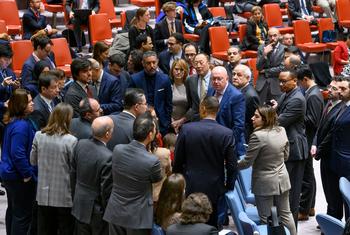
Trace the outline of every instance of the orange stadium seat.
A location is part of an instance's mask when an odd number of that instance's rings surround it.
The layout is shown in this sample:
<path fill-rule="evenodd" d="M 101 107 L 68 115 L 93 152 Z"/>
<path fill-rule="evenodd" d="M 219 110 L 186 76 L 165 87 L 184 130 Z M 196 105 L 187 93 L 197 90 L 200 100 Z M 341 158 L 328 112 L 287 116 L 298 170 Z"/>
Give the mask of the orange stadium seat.
<path fill-rule="evenodd" d="M 22 30 L 21 22 L 19 17 L 19 13 L 16 1 L 14 0 L 1 0 L 0 3 L 0 20 L 4 20 L 6 22 L 7 30 L 9 35 L 14 35 L 21 34 Z"/>
<path fill-rule="evenodd" d="M 258 79 L 259 72 L 256 67 L 256 63 L 257 59 L 256 58 L 252 58 L 250 59 L 249 59 L 247 63 L 248 63 L 248 65 L 250 68 L 252 72 L 253 83 L 254 87 L 255 87 L 257 79 Z"/>
<path fill-rule="evenodd" d="M 227 51 L 228 50 L 230 46 L 229 39 L 227 32 L 226 27 L 222 26 L 218 27 L 210 27 L 208 31 L 209 31 L 209 36 L 211 44 L 211 52 L 213 57 L 222 60 L 226 61 L 228 60 Z M 217 36 L 220 35 L 220 37 Z"/>
<path fill-rule="evenodd" d="M 336 13 L 338 18 L 338 22 L 339 26 L 350 28 L 350 1 L 348 0 L 336 0 Z"/>
<path fill-rule="evenodd" d="M 64 38 L 55 38 L 57 39 L 52 39 L 53 45 L 52 50 L 55 56 L 56 67 L 59 69 L 63 70 L 65 72 L 66 76 L 71 76 L 70 64 L 72 63 L 72 60 L 68 44 L 66 39 Z"/>
<path fill-rule="evenodd" d="M 225 7 L 210 7 L 208 8 L 211 13 L 213 16 L 214 17 L 223 17 L 225 20 L 227 17 L 226 12 L 224 8 Z M 229 35 L 230 38 L 238 38 L 238 32 L 230 32 Z"/>
<path fill-rule="evenodd" d="M 324 31 L 329 30 L 334 30 L 334 23 L 333 23 L 331 18 L 319 18 L 318 20 L 319 36 L 320 42 L 323 43 L 322 39 L 324 38 L 322 36 Z M 338 44 L 337 42 L 327 42 L 326 44 L 328 49 L 334 50 Z"/>
<path fill-rule="evenodd" d="M 53 19 L 52 17 L 53 22 L 52 24 L 53 28 L 55 28 L 57 23 L 57 13 L 65 11 L 64 10 L 64 8 L 63 4 L 49 4 L 45 1 L 47 0 L 42 0 L 43 3 L 45 7 L 45 10 L 49 12 L 53 13 Z"/>
<path fill-rule="evenodd" d="M 303 51 L 307 53 L 313 53 L 324 52 L 327 47 L 327 45 L 323 43 L 314 43 L 312 40 L 311 32 L 310 27 L 308 22 L 304 20 L 296 20 L 294 21 L 293 22 L 293 26 L 295 34 L 294 33 L 295 39 L 295 43 L 298 48 Z"/>
<path fill-rule="evenodd" d="M 191 42 L 198 42 L 199 40 L 199 35 L 195 34 L 186 33 L 184 25 L 183 14 L 182 12 L 180 15 L 180 16 L 182 23 L 182 27 L 183 35 L 184 39 L 185 39 Z"/>
<path fill-rule="evenodd" d="M 267 24 L 270 29 L 270 27 L 274 27 L 278 28 L 279 32 L 282 34 L 290 33 L 293 34 L 293 27 L 286 27 L 283 25 L 282 16 L 279 4 L 265 4 L 263 7 L 264 17 Z"/>
<path fill-rule="evenodd" d="M 7 33 L 7 29 L 6 22 L 4 20 L 0 20 L 0 33 Z"/>
<path fill-rule="evenodd" d="M 241 24 L 239 25 L 238 26 L 238 30 L 239 40 L 241 44 L 246 34 L 246 24 Z M 247 50 L 245 51 L 241 51 L 242 58 L 256 58 L 257 56 L 257 51 L 251 50 Z"/>
<path fill-rule="evenodd" d="M 104 1 L 100 1 L 100 9 L 98 13 L 100 14 L 105 13 L 108 15 L 109 21 L 111 25 L 111 27 L 123 27 L 123 26 L 125 23 L 124 18 L 123 20 L 122 14 L 120 17 L 120 19 L 117 19 L 115 10 L 114 5 L 112 0 L 102 0 Z M 126 14 L 123 12 L 122 12 L 122 13 Z"/>
<path fill-rule="evenodd" d="M 101 41 L 107 40 L 112 38 L 112 31 L 110 26 L 109 21 L 108 15 L 104 13 L 105 14 L 100 14 L 90 15 L 89 18 L 90 35 L 91 41 L 91 46 L 93 46 L 96 42 Z M 96 26 L 97 25 L 100 27 L 93 27 L 91 26 Z"/>
<path fill-rule="evenodd" d="M 131 0 L 130 3 L 139 7 L 151 7 L 155 6 L 155 0 Z"/>
<path fill-rule="evenodd" d="M 32 44 L 30 40 L 21 40 L 19 41 L 12 41 L 10 44 L 13 51 L 12 67 L 14 72 L 15 72 L 16 76 L 20 76 L 24 62 L 26 61 L 33 51 L 33 49 Z"/>

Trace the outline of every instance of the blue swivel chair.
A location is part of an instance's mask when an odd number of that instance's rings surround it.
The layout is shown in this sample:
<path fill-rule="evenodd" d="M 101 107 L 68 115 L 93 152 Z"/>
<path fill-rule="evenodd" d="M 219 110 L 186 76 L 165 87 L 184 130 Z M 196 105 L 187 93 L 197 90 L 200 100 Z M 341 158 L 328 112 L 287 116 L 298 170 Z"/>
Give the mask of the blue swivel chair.
<path fill-rule="evenodd" d="M 324 235 L 342 235 L 345 227 L 345 224 L 341 221 L 329 215 L 325 214 L 317 214 L 316 217 L 316 219 Z"/>

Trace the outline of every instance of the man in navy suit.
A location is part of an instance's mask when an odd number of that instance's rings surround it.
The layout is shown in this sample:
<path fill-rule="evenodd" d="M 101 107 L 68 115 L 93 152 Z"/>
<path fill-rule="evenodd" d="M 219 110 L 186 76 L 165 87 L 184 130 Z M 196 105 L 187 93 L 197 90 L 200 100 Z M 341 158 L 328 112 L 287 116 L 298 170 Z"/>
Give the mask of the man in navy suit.
<path fill-rule="evenodd" d="M 221 125 L 215 121 L 220 105 L 216 97 L 206 96 L 200 105 L 200 116 L 202 120 L 198 122 L 193 122 L 183 125 L 178 136 L 175 149 L 175 156 L 173 172 L 183 174 L 186 180 L 186 195 L 196 192 L 201 192 L 206 194 L 212 203 L 213 212 L 210 217 L 208 224 L 218 227 L 218 205 L 227 190 L 233 190 L 237 172 L 237 157 L 235 149 L 235 139 L 233 135 L 232 130 Z"/>
<path fill-rule="evenodd" d="M 34 125 L 34 126 L 37 131 L 41 129 L 46 126 L 50 115 L 54 108 L 56 104 L 54 99 L 58 96 L 59 92 L 57 81 L 56 82 L 57 77 L 52 74 L 48 72 L 45 72 L 40 75 L 39 80 L 39 95 L 36 96 L 33 101 L 34 103 L 34 111 L 30 115 L 30 119 Z"/>
<path fill-rule="evenodd" d="M 34 51 L 30 56 L 24 63 L 22 69 L 21 77 L 22 79 L 22 84 L 25 88 L 28 83 L 28 82 L 32 80 L 32 75 L 35 64 L 39 61 L 42 60 L 46 61 L 48 64 L 50 69 L 54 69 L 55 65 L 54 61 L 50 58 L 51 54 L 51 48 L 53 44 L 51 40 L 46 36 L 38 36 L 33 39 L 33 45 Z"/>
<path fill-rule="evenodd" d="M 111 75 L 103 70 L 98 62 L 94 59 L 90 58 L 89 60 L 91 64 L 92 70 L 92 80 L 95 86 L 96 92 L 97 90 L 98 99 L 104 114 L 107 115 L 114 113 L 116 114 L 122 111 L 123 107 L 123 95 L 121 91 L 121 87 L 120 80 L 115 78 Z"/>
<path fill-rule="evenodd" d="M 236 140 L 237 146 L 237 152 L 239 156 L 245 155 L 245 146 L 244 148 L 245 140 L 244 134 L 245 120 L 245 99 L 243 94 L 237 89 L 229 83 L 226 69 L 222 66 L 216 66 L 212 71 L 211 75 L 211 79 L 212 89 L 208 90 L 208 95 L 214 96 L 218 98 L 220 104 L 220 108 L 216 119 L 218 123 L 226 127 L 231 129 Z"/>
<path fill-rule="evenodd" d="M 120 80 L 121 90 L 123 97 L 125 96 L 126 90 L 128 88 L 131 78 L 130 74 L 126 71 L 123 69 L 125 65 L 125 61 L 123 57 L 122 57 L 117 54 L 115 54 L 109 57 L 109 64 L 107 68 L 105 68 L 105 71 L 110 74 L 114 76 L 116 80 L 117 79 Z"/>
<path fill-rule="evenodd" d="M 183 58 L 183 52 L 182 47 L 185 41 L 182 34 L 178 33 L 173 33 L 169 38 L 167 44 L 168 42 L 168 50 L 166 50 L 162 51 L 159 55 L 159 67 L 165 74 L 169 74 L 169 72 L 173 62 L 177 59 Z"/>
<path fill-rule="evenodd" d="M 311 149 L 311 155 L 317 160 L 321 160 L 320 166 L 322 185 L 325 196 L 327 203 L 327 214 L 341 220 L 343 216 L 343 203 L 341 194 L 338 186 L 339 178 L 337 174 L 330 169 L 330 164 L 332 152 L 332 136 L 331 131 L 333 127 L 334 122 L 339 113 L 342 108 L 343 104 L 339 98 L 339 90 L 337 84 L 338 83 L 335 78 L 329 85 L 328 88 L 328 101 L 322 113 L 322 116 Z"/>
<path fill-rule="evenodd" d="M 178 33 L 182 34 L 182 24 L 180 20 L 176 19 L 176 3 L 174 2 L 166 2 L 162 7 L 163 12 L 167 15 L 162 20 L 155 25 L 154 35 L 155 41 L 156 50 L 158 53 L 166 49 L 168 44 L 168 38 L 174 33 Z"/>
<path fill-rule="evenodd" d="M 140 88 L 144 90 L 146 96 L 147 104 L 153 106 L 159 120 L 159 125 L 160 131 L 163 136 L 167 133 L 170 127 L 171 122 L 172 104 L 172 91 L 171 84 L 170 80 L 168 76 L 161 72 L 157 71 L 158 65 L 158 59 L 156 53 L 152 51 L 150 51 L 145 53 L 144 52 L 142 64 L 143 63 L 144 70 L 132 75 L 130 83 L 130 88 Z"/>
<path fill-rule="evenodd" d="M 330 163 L 330 168 L 332 172 L 336 174 L 339 177 L 346 177 L 349 181 L 350 177 L 350 115 L 350 77 L 342 77 L 337 83 L 340 94 L 340 98 L 344 104 L 335 120 L 333 127 L 332 134 L 332 147 Z M 349 208 L 345 203 L 345 214 L 346 220 L 349 216 Z M 337 199 L 341 201 L 341 197 Z"/>

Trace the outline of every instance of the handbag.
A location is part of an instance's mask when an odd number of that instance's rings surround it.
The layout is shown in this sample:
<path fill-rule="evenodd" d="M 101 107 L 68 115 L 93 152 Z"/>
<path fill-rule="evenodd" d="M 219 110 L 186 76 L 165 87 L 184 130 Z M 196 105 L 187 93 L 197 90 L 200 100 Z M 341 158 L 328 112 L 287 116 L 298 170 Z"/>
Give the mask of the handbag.
<path fill-rule="evenodd" d="M 326 43 L 329 42 L 335 42 L 336 40 L 336 31 L 334 30 L 325 30 L 324 32 L 323 30 L 322 37 L 322 42 Z"/>
<path fill-rule="evenodd" d="M 281 222 L 278 216 L 277 211 L 277 209 L 274 205 L 271 209 L 271 216 L 268 217 L 267 232 L 268 235 L 286 235 L 284 227 Z"/>

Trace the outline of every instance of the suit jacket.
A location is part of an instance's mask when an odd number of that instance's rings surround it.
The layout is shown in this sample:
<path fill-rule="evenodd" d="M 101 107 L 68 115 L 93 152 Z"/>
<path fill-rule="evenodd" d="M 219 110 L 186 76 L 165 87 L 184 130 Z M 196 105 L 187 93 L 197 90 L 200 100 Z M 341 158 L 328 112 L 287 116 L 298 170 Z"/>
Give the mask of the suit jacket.
<path fill-rule="evenodd" d="M 5 77 L 7 77 L 12 76 L 12 80 L 16 80 L 16 76 L 14 72 L 9 68 L 7 68 L 3 70 L 3 76 L 0 76 L 0 121 L 3 117 L 3 112 L 5 111 L 5 107 L 4 104 L 10 97 L 13 91 L 13 90 L 12 86 L 2 86 L 1 84 L 2 84 Z"/>
<path fill-rule="evenodd" d="M 42 16 L 39 12 L 39 17 L 36 16 L 31 8 L 28 8 L 23 15 L 22 21 L 23 23 L 23 40 L 30 40 L 31 37 L 38 31 L 45 28 L 47 24 L 46 22 L 46 18 L 43 14 Z"/>
<path fill-rule="evenodd" d="M 154 106 L 157 116 L 159 120 L 159 126 L 161 134 L 164 136 L 167 132 L 170 127 L 171 122 L 172 104 L 172 91 L 171 84 L 170 80 L 168 76 L 160 72 L 156 72 L 155 78 L 154 101 Z M 146 98 L 148 103 L 148 96 L 149 96 L 146 83 L 144 70 L 132 75 L 130 83 L 130 87 L 134 88 L 138 88 L 142 89 L 145 93 Z"/>
<path fill-rule="evenodd" d="M 79 117 L 79 110 L 80 112 L 79 104 L 81 100 L 88 97 L 86 92 L 75 80 L 69 87 L 64 97 L 64 102 L 69 104 L 73 107 L 74 113 L 73 117 Z M 97 100 L 97 96 L 95 88 L 93 86 L 89 85 L 90 89 L 93 93 L 93 97 Z"/>
<path fill-rule="evenodd" d="M 72 215 L 79 221 L 83 223 L 89 224 L 92 218 L 92 214 L 99 214 L 101 219 L 102 217 L 109 199 L 112 188 L 112 176 L 111 172 L 112 168 L 112 152 L 101 141 L 91 138 L 93 139 L 84 139 L 79 141 L 75 148 L 73 160 L 71 166 L 71 173 L 72 185 L 74 196 L 72 211 Z"/>
<path fill-rule="evenodd" d="M 300 3 L 300 0 L 288 0 L 288 10 L 292 21 L 295 20 L 302 19 L 302 15 Z M 312 5 L 310 0 L 305 0 L 306 6 L 307 9 L 310 14 L 312 14 Z"/>
<path fill-rule="evenodd" d="M 330 163 L 330 167 L 332 171 L 341 177 L 346 177 L 350 176 L 350 140 L 349 136 L 350 130 L 350 106 L 343 105 L 343 106 L 334 122 L 332 133 L 332 147 Z"/>
<path fill-rule="evenodd" d="M 260 100 L 259 97 L 254 88 L 251 84 L 248 84 L 248 85 L 241 89 L 241 91 L 245 98 L 245 105 L 246 109 L 245 114 L 245 137 L 246 143 L 248 143 L 250 136 L 254 129 L 251 118 L 254 116 L 255 111 L 260 104 Z"/>
<path fill-rule="evenodd" d="M 125 112 L 122 112 L 118 114 L 109 116 L 112 118 L 114 125 L 114 130 L 112 134 L 112 138 L 110 140 L 107 144 L 108 148 L 113 151 L 114 147 L 119 144 L 126 144 L 130 143 L 133 139 L 133 126 L 135 119 L 136 118 L 129 113 Z"/>
<path fill-rule="evenodd" d="M 25 88 L 28 83 L 28 82 L 32 80 L 32 75 L 34 67 L 36 63 L 36 61 L 33 55 L 31 54 L 29 58 L 25 61 L 22 67 L 21 77 L 22 79 L 22 84 Z M 56 68 L 52 65 L 56 62 L 51 58 L 47 57 L 43 60 L 46 61 L 49 65 L 50 70 Z"/>
<path fill-rule="evenodd" d="M 66 0 L 66 2 L 65 7 L 68 15 L 69 15 L 71 11 L 78 8 L 80 3 L 80 0 Z M 100 0 L 88 0 L 88 3 L 89 9 L 93 10 L 97 14 L 100 8 Z"/>
<path fill-rule="evenodd" d="M 70 129 L 70 131 L 78 140 L 83 139 L 87 139 L 91 137 L 92 135 L 91 123 L 88 121 L 80 117 L 76 118 L 73 118 L 71 122 Z"/>
<path fill-rule="evenodd" d="M 188 121 L 198 121 L 200 120 L 199 115 L 199 109 L 200 99 L 198 95 L 198 82 L 200 79 L 198 75 L 199 74 L 194 74 L 186 79 L 185 83 L 186 91 L 186 95 L 188 103 L 189 108 L 185 116 Z M 209 81 L 209 85 L 208 90 L 213 89 L 211 88 L 211 84 Z"/>
<path fill-rule="evenodd" d="M 308 148 L 307 141 L 305 133 L 305 125 L 304 121 L 306 110 L 306 102 L 304 97 L 299 88 L 298 87 L 288 93 L 283 93 L 278 103 L 277 111 L 279 124 L 285 128 L 288 138 L 290 145 L 290 152 L 288 161 L 303 160 L 307 158 L 308 154 Z"/>
<path fill-rule="evenodd" d="M 170 68 L 171 70 L 170 61 L 172 56 L 173 56 L 169 51 L 168 49 L 164 49 L 159 55 L 159 68 L 166 74 L 170 74 Z M 182 53 L 182 59 L 184 55 L 184 54 L 183 50 Z"/>
<path fill-rule="evenodd" d="M 314 145 L 316 145 L 317 149 L 316 155 L 315 159 L 317 160 L 322 159 L 322 161 L 329 161 L 331 155 L 332 147 L 332 133 L 334 122 L 339 113 L 342 109 L 343 103 L 339 101 L 337 101 L 339 102 L 332 107 L 328 113 L 326 110 L 328 106 L 328 102 L 323 112 L 319 125 L 319 127 L 316 134 L 314 138 Z"/>
<path fill-rule="evenodd" d="M 239 169 L 249 168 L 253 164 L 252 183 L 252 192 L 257 195 L 264 196 L 279 195 L 287 191 L 291 188 L 288 172 L 284 163 L 288 158 L 289 154 L 289 144 L 285 129 L 282 127 L 276 127 L 272 129 L 260 129 L 253 132 L 249 141 L 248 149 L 245 158 L 238 162 Z"/>
<path fill-rule="evenodd" d="M 34 99 L 33 101 L 34 103 L 34 110 L 30 115 L 29 117 L 31 121 L 35 124 L 35 129 L 38 130 L 39 130 L 46 126 L 48 122 L 49 117 L 51 113 L 48 104 L 42 99 L 41 95 L 37 95 Z"/>
<path fill-rule="evenodd" d="M 308 143 L 308 148 L 310 149 L 315 135 L 320 122 L 323 110 L 324 104 L 323 96 L 322 95 L 320 91 L 320 88 L 316 85 L 307 90 L 305 94 L 306 104 L 305 126 L 305 130 Z"/>
<path fill-rule="evenodd" d="M 100 86 L 98 95 L 98 99 L 102 109 L 103 109 L 104 115 L 108 115 L 112 113 L 119 112 L 121 112 L 123 108 L 123 95 L 121 91 L 121 84 L 119 79 L 115 79 L 112 75 L 106 72 L 103 72 L 103 74 Z"/>
<path fill-rule="evenodd" d="M 128 88 L 131 78 L 131 76 L 127 71 L 123 70 L 121 72 L 119 76 L 117 76 L 112 73 L 111 72 L 108 67 L 103 70 L 105 71 L 114 77 L 114 79 L 121 80 L 119 81 L 120 85 L 120 93 L 122 94 L 122 98 L 124 99 L 125 93 L 127 88 Z"/>
<path fill-rule="evenodd" d="M 284 69 L 283 63 L 284 59 L 284 50 L 285 46 L 281 43 L 278 43 L 277 48 L 273 51 L 268 54 L 266 58 L 263 53 L 265 45 L 260 45 L 258 49 L 258 54 L 256 67 L 260 71 L 264 69 L 265 73 L 260 73 L 257 80 L 256 85 L 256 89 L 259 93 L 263 89 L 265 84 L 267 80 L 269 80 L 271 89 L 271 95 L 281 95 L 281 91 L 280 89 L 278 77 L 280 72 Z"/>
<path fill-rule="evenodd" d="M 195 234 L 206 235 L 217 235 L 218 233 L 217 229 L 215 227 L 202 223 L 198 223 L 194 224 L 186 224 L 188 225 L 182 224 L 174 224 L 168 227 L 166 233 L 168 235 L 191 235 Z"/>
<path fill-rule="evenodd" d="M 175 157 L 174 161 L 173 172 L 183 174 L 186 180 L 186 195 L 196 192 L 202 192 L 206 194 L 212 203 L 216 203 L 220 197 L 228 190 L 233 190 L 237 172 L 237 157 L 235 149 L 235 139 L 230 129 L 221 125 L 214 120 L 204 119 L 198 122 L 193 122 L 183 125 L 178 136 L 175 149 Z M 225 167 L 227 176 L 225 180 Z"/>
<path fill-rule="evenodd" d="M 167 49 L 167 43 L 165 43 L 165 39 L 166 41 L 170 36 L 170 34 L 167 19 L 166 21 L 166 17 L 165 16 L 162 20 L 155 25 L 154 35 L 155 43 L 156 48 L 157 52 L 160 52 L 166 49 Z M 175 29 L 177 33 L 183 33 L 182 30 L 182 24 L 180 20 L 176 19 L 175 20 Z"/>
<path fill-rule="evenodd" d="M 244 148 L 245 140 L 244 132 L 245 128 L 245 99 L 242 93 L 232 85 L 229 83 L 222 98 L 220 103 L 220 107 L 216 119 L 218 123 L 232 130 L 236 141 L 238 155 L 241 156 L 245 154 L 245 146 Z M 208 95 L 215 96 L 215 90 L 213 89 L 208 90 Z"/>
<path fill-rule="evenodd" d="M 114 148 L 112 159 L 113 186 L 111 196 L 108 202 L 104 218 L 108 222 L 117 225 L 133 229 L 151 229 L 153 224 L 153 209 L 152 184 L 161 180 L 162 178 L 160 162 L 157 157 L 147 151 L 144 145 L 139 142 L 134 140 L 131 143 L 118 145 Z"/>

